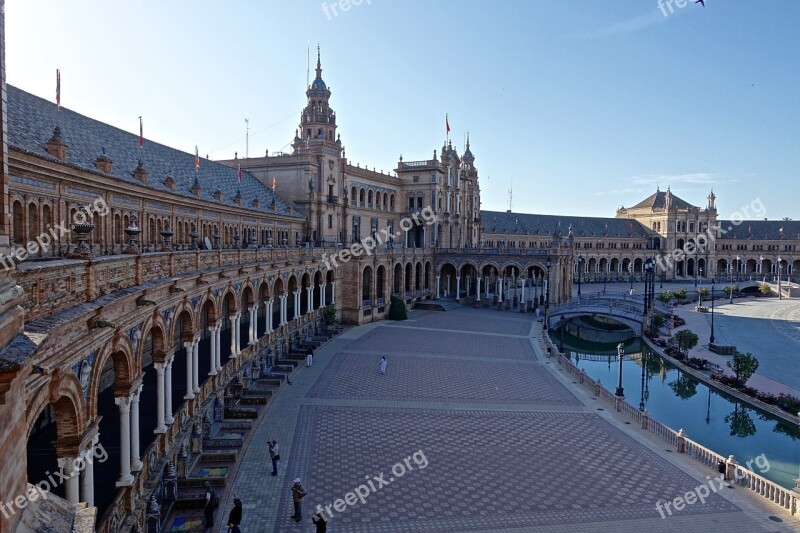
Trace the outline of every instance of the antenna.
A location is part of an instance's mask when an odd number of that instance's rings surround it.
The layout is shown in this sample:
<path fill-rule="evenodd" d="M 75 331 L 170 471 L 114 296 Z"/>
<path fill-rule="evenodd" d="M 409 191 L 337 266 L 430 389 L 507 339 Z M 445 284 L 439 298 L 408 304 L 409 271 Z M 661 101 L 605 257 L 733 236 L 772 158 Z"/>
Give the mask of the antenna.
<path fill-rule="evenodd" d="M 513 184 L 512 182 L 511 187 L 508 191 L 509 195 L 509 212 L 513 211 L 512 210 L 513 198 Z"/>
<path fill-rule="evenodd" d="M 307 88 L 310 84 L 310 46 L 308 42 L 307 43 Z"/>
<path fill-rule="evenodd" d="M 249 158 L 249 119 L 245 117 L 246 129 L 246 147 L 245 158 Z"/>

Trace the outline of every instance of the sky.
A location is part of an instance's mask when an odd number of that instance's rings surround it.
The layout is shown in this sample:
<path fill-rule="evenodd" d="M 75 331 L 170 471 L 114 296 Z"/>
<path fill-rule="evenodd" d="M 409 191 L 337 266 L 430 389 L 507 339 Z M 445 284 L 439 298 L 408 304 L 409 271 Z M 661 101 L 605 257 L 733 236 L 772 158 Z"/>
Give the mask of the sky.
<path fill-rule="evenodd" d="M 800 1 L 705 0 L 705 6 L 679 0 L 552 1 L 400 0 L 226 0 L 142 0 L 135 2 L 72 0 L 6 0 L 7 83 L 54 101 L 56 68 L 61 70 L 62 106 L 137 134 L 142 115 L 146 138 L 192 153 L 195 147 L 215 160 L 289 150 L 305 102 L 309 49 L 313 79 L 317 45 L 321 46 L 323 74 L 349 161 L 385 172 L 395 168 L 400 154 L 407 161 L 430 159 L 445 141 L 445 114 L 449 116 L 452 140 L 460 154 L 468 131 L 479 172 L 483 210 L 506 210 L 510 207 L 518 212 L 612 217 L 618 207 L 634 205 L 660 188 L 702 207 L 713 187 L 720 218 L 729 218 L 760 199 L 769 219 L 800 218 L 800 203 L 795 198 L 800 180 Z"/>

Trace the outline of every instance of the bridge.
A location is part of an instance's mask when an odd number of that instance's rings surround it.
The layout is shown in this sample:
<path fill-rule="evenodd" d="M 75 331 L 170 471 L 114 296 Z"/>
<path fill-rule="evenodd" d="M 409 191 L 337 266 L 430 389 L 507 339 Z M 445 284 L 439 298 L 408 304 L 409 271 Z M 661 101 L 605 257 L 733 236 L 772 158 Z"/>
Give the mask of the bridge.
<path fill-rule="evenodd" d="M 638 335 L 642 335 L 642 326 L 644 311 L 644 296 L 622 292 L 600 292 L 591 294 L 586 294 L 563 303 L 549 310 L 547 320 L 549 329 L 557 327 L 564 321 L 581 316 L 600 316 L 612 319 L 629 327 Z M 667 317 L 671 316 L 671 305 L 655 300 L 650 310 Z M 664 330 L 670 325 L 668 320 Z"/>

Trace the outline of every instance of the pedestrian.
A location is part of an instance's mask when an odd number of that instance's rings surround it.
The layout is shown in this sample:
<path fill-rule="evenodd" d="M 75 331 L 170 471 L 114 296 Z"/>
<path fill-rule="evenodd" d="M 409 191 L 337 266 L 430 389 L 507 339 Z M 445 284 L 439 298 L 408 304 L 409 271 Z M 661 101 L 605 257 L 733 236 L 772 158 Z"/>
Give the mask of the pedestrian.
<path fill-rule="evenodd" d="M 309 349 L 307 353 L 307 356 L 306 361 L 307 367 L 311 367 L 313 363 L 313 350 Z"/>
<path fill-rule="evenodd" d="M 211 486 L 210 481 L 205 481 L 204 485 L 205 489 L 204 522 L 205 532 L 209 531 L 214 525 L 214 511 L 217 505 L 218 499 L 215 491 Z"/>
<path fill-rule="evenodd" d="M 272 465 L 272 471 L 271 475 L 276 477 L 277 473 L 277 463 L 280 458 L 278 446 L 277 441 L 273 439 L 272 441 L 268 441 L 268 445 L 269 453 L 271 459 Z"/>
<path fill-rule="evenodd" d="M 298 522 L 302 521 L 302 499 L 307 495 L 306 491 L 302 487 L 300 478 L 295 478 L 293 481 L 292 490 L 294 509 L 294 514 L 293 519 Z"/>
<path fill-rule="evenodd" d="M 234 508 L 230 511 L 228 519 L 228 533 L 241 533 L 239 526 L 241 524 L 242 516 L 242 503 L 240 499 L 234 493 Z"/>
<path fill-rule="evenodd" d="M 312 514 L 312 521 L 316 527 L 316 533 L 326 533 L 327 529 L 327 521 L 323 513 L 320 513 L 319 509 Z"/>
<path fill-rule="evenodd" d="M 385 375 L 387 367 L 388 364 L 385 356 L 381 358 L 380 365 L 380 373 Z"/>

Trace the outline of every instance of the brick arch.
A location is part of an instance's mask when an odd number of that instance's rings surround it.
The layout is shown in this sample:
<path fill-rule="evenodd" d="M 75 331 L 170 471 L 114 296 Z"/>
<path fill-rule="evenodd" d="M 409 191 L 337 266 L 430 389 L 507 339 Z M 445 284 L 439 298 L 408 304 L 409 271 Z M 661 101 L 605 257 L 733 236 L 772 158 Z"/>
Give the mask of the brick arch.
<path fill-rule="evenodd" d="M 117 333 L 102 348 L 95 359 L 89 384 L 87 408 L 90 420 L 97 416 L 97 401 L 99 393 L 98 389 L 103 368 L 110 357 L 113 362 L 115 377 L 115 389 L 129 389 L 134 379 L 134 361 L 131 344 L 127 336 Z"/>
<path fill-rule="evenodd" d="M 438 276 L 442 276 L 442 271 L 444 267 L 449 265 L 453 270 L 454 272 L 458 272 L 459 270 L 454 262 L 449 261 L 445 261 L 439 264 L 436 272 Z"/>
<path fill-rule="evenodd" d="M 460 263 L 459 265 L 459 269 L 463 268 L 465 266 L 471 266 L 476 270 L 474 271 L 480 272 L 481 270 L 478 266 L 476 262 L 471 260 L 467 260 L 465 261 Z"/>
<path fill-rule="evenodd" d="M 185 300 L 175 310 L 170 330 L 169 341 L 169 346 L 172 347 L 175 336 L 175 329 L 179 321 L 178 319 L 184 312 L 189 316 L 188 326 L 184 326 L 184 330 L 181 338 L 182 342 L 190 340 L 197 332 L 199 321 L 192 308 Z"/>
<path fill-rule="evenodd" d="M 160 313 L 156 311 L 144 322 L 142 328 L 142 335 L 135 354 L 135 359 L 137 372 L 141 372 L 142 353 L 147 335 L 151 334 L 153 338 L 153 354 L 154 362 L 163 362 L 167 352 L 169 352 L 171 344 L 166 336 L 168 329 Z"/>
<path fill-rule="evenodd" d="M 256 303 L 256 294 L 252 287 L 247 282 L 242 288 L 240 294 L 240 304 L 243 308 L 245 305 L 245 295 L 249 293 L 249 301 L 251 306 Z"/>
<path fill-rule="evenodd" d="M 86 407 L 80 382 L 75 374 L 70 371 L 63 372 L 59 371 L 51 379 L 47 386 L 47 394 L 37 394 L 27 409 L 27 417 L 26 440 L 28 439 L 35 423 L 43 409 L 49 404 L 53 405 L 56 415 L 57 437 L 61 439 L 68 437 L 79 437 L 87 426 Z"/>
<path fill-rule="evenodd" d="M 518 275 L 521 272 L 525 271 L 519 263 L 515 261 L 507 261 L 502 264 L 502 268 L 500 270 L 501 273 L 505 272 L 505 270 L 509 267 L 515 267 L 517 271 Z"/>
<path fill-rule="evenodd" d="M 500 271 L 500 267 L 498 263 L 493 261 L 491 261 L 481 262 L 479 272 L 483 272 L 483 270 L 487 267 L 491 267 L 497 271 L 499 272 Z"/>
<path fill-rule="evenodd" d="M 271 291 L 274 296 L 278 296 L 286 291 L 286 283 L 284 279 L 279 275 L 275 280 Z"/>
<path fill-rule="evenodd" d="M 231 286 L 228 286 L 223 292 L 220 297 L 219 304 L 221 309 L 228 294 L 230 294 L 233 298 L 233 303 L 232 308 L 229 310 L 234 314 L 240 310 L 240 304 L 239 295 L 233 290 Z"/>
<path fill-rule="evenodd" d="M 201 298 L 198 305 L 198 313 L 203 313 L 205 309 L 207 303 L 211 303 L 213 310 L 213 320 L 215 324 L 217 320 L 218 322 L 221 306 L 221 302 L 217 301 L 214 296 L 211 290 L 209 289 L 201 295 Z"/>

